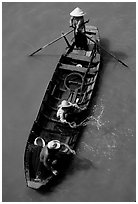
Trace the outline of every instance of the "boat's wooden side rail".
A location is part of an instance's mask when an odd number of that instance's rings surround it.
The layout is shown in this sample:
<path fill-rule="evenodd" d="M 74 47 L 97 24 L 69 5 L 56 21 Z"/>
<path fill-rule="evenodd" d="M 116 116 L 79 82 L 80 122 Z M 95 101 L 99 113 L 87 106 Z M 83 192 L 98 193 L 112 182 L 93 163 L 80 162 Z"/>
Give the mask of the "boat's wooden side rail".
<path fill-rule="evenodd" d="M 91 59 L 92 58 L 84 55 L 80 55 L 82 56 L 72 53 L 73 52 L 69 53 L 67 57 L 70 58 L 80 61 L 83 61 L 90 62 Z"/>
<path fill-rule="evenodd" d="M 93 80 L 84 84 L 84 86 L 87 86 L 85 87 L 90 86 L 95 82 L 94 78 Z"/>
<path fill-rule="evenodd" d="M 95 67 L 90 67 L 89 71 L 91 74 L 94 73 L 98 72 L 98 71 L 97 67 L 93 66 Z"/>
<path fill-rule="evenodd" d="M 44 101 L 42 102 L 44 106 L 48 109 L 50 108 L 51 110 L 55 112 L 56 110 L 57 112 L 57 107 L 54 107 L 50 105 L 51 104 L 46 101 Z M 42 111 L 43 111 L 43 110 L 42 109 Z"/>
<path fill-rule="evenodd" d="M 93 90 L 97 76 L 98 72 L 96 72 L 92 80 L 92 81 L 89 82 L 84 85 L 88 87 L 86 92 L 82 95 L 81 101 L 79 101 L 79 104 L 82 105 L 86 103 L 88 103 L 89 99 L 90 100 Z"/>

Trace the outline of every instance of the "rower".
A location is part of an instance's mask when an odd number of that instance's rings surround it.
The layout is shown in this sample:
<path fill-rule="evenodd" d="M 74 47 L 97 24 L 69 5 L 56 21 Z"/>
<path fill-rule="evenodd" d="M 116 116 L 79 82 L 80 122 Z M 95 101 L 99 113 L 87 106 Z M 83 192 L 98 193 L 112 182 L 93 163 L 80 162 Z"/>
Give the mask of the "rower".
<path fill-rule="evenodd" d="M 58 106 L 59 108 L 57 112 L 57 117 L 61 119 L 59 120 L 63 123 L 68 123 L 67 118 L 68 115 L 72 115 L 73 113 L 78 111 L 78 113 L 81 109 L 75 102 L 73 105 L 73 103 L 66 101 L 68 100 L 63 100 L 59 106 Z"/>
<path fill-rule="evenodd" d="M 73 27 L 74 29 L 75 43 L 76 47 L 80 49 L 84 49 L 87 50 L 88 48 L 87 43 L 87 39 L 85 35 L 84 36 L 85 30 L 84 17 L 83 17 L 85 14 L 81 9 L 77 7 L 77 8 L 74 9 L 70 14 L 71 18 L 70 19 L 70 27 Z"/>
<path fill-rule="evenodd" d="M 43 162 L 44 166 L 50 170 L 51 170 L 54 175 L 57 175 L 58 173 L 58 172 L 54 167 L 57 163 L 57 157 L 58 153 L 63 152 L 61 153 L 70 154 L 76 154 L 75 151 L 70 148 L 67 144 L 63 143 L 62 143 L 58 140 L 52 140 L 44 147 L 43 148 L 40 154 L 40 161 Z"/>

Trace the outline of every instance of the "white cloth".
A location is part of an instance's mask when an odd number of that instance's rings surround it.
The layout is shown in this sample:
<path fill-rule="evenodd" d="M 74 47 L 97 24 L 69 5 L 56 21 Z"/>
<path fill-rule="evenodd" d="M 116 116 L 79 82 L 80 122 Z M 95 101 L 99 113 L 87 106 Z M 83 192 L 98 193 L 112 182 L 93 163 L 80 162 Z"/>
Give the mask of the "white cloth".
<path fill-rule="evenodd" d="M 59 108 L 57 112 L 57 118 L 60 118 L 60 121 L 63 123 L 67 123 L 66 119 L 65 118 L 65 112 L 62 108 L 62 105 L 59 105 Z M 70 104 L 70 108 L 71 106 L 77 108 L 79 111 L 80 109 L 80 108 L 76 103 L 72 104 L 71 102 L 67 102 Z M 69 108 L 69 107 L 68 106 L 68 108 Z"/>
<path fill-rule="evenodd" d="M 82 32 L 85 26 L 84 25 L 84 18 L 82 17 L 78 18 L 72 17 L 70 19 L 70 26 L 73 26 L 75 28 L 75 32 L 79 32 L 77 31 Z"/>
<path fill-rule="evenodd" d="M 57 112 L 57 117 L 61 119 L 59 120 L 64 123 L 67 122 L 65 118 L 64 117 L 64 109 L 63 111 L 62 107 L 60 107 Z"/>
<path fill-rule="evenodd" d="M 48 150 L 46 145 L 45 148 L 44 146 L 40 154 L 40 162 L 43 162 L 44 166 L 47 167 L 46 161 L 48 156 Z"/>

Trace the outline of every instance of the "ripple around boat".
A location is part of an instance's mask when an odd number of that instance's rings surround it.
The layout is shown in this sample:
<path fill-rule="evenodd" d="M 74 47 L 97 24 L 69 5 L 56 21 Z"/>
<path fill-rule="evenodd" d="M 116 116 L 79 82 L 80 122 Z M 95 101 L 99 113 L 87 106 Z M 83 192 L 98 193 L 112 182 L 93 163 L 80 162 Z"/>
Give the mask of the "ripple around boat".
<path fill-rule="evenodd" d="M 83 126 L 79 125 L 87 115 L 86 113 L 93 95 L 93 91 L 100 66 L 100 48 L 96 45 L 100 43 L 99 33 L 97 27 L 88 25 L 86 25 L 86 33 L 89 38 L 87 40 L 87 50 L 82 49 L 78 49 L 73 42 L 66 50 L 59 60 L 51 80 L 49 83 L 42 101 L 36 120 L 35 120 L 29 135 L 25 151 L 24 161 L 25 175 L 27 186 L 36 189 L 51 182 L 64 173 L 66 168 L 69 161 L 72 157 L 65 153 L 61 155 L 58 160 L 56 168 L 59 173 L 57 177 L 48 169 L 44 166 L 39 157 L 42 147 L 46 144 L 51 140 L 58 140 L 69 145 L 70 148 L 75 149 L 77 141 L 80 136 Z M 73 128 L 67 124 L 62 123 L 56 116 L 57 111 L 58 107 L 62 100 L 67 100 L 73 103 L 77 103 L 83 110 L 80 114 L 76 114 L 73 118 L 77 125 Z M 39 179 L 37 179 L 37 175 L 39 175 Z M 66 41 L 68 40 L 64 37 Z"/>

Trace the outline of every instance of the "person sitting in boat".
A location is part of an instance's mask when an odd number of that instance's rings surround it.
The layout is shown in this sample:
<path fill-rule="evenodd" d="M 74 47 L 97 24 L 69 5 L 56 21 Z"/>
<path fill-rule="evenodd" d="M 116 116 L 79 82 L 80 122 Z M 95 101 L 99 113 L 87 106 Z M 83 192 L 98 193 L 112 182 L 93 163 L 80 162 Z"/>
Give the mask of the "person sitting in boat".
<path fill-rule="evenodd" d="M 62 152 L 69 154 L 76 154 L 75 151 L 70 148 L 69 145 L 68 145 L 65 143 L 61 142 L 58 140 L 50 140 L 52 141 L 48 142 L 47 147 L 49 152 L 52 150 L 53 153 L 53 150 L 58 150 L 59 153 L 59 151 Z"/>
<path fill-rule="evenodd" d="M 74 9 L 70 14 L 71 18 L 70 19 L 70 27 L 73 27 L 74 28 L 75 44 L 77 48 L 83 49 L 87 50 L 87 39 L 85 35 L 84 36 L 85 30 L 84 17 L 83 17 L 85 14 L 81 9 L 77 7 L 77 8 Z"/>
<path fill-rule="evenodd" d="M 69 123 L 67 120 L 68 115 L 71 115 L 75 112 L 80 112 L 82 110 L 75 102 L 74 104 L 70 102 L 66 101 L 68 100 L 63 100 L 59 106 L 58 106 L 59 108 L 57 112 L 57 117 L 61 119 L 59 120 L 63 123 Z"/>
<path fill-rule="evenodd" d="M 42 150 L 40 154 L 40 161 L 43 162 L 44 166 L 52 171 L 53 174 L 56 175 L 58 174 L 58 172 L 54 167 L 57 163 L 57 154 L 60 152 L 68 154 L 76 154 L 75 151 L 70 148 L 67 144 L 63 143 L 62 143 L 58 140 L 51 140 L 46 146 L 42 148 Z"/>

